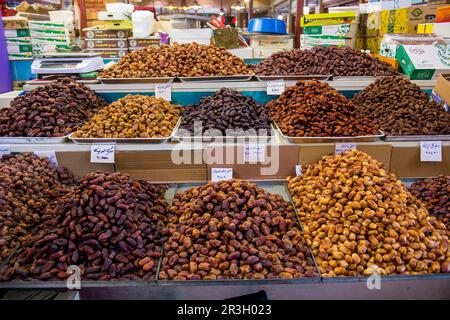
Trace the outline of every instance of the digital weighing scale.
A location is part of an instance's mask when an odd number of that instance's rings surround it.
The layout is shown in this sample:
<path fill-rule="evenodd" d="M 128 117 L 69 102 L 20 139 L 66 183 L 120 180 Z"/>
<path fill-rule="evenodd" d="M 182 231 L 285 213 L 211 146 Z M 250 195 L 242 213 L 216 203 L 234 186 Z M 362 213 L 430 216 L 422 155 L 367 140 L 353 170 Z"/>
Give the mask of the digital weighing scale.
<path fill-rule="evenodd" d="M 102 57 L 96 53 L 51 53 L 53 54 L 45 55 L 41 58 L 37 58 L 32 62 L 31 69 L 32 73 L 37 74 L 39 78 L 46 78 L 52 75 L 56 76 L 69 75 L 77 75 L 90 73 L 103 69 L 104 65 Z"/>

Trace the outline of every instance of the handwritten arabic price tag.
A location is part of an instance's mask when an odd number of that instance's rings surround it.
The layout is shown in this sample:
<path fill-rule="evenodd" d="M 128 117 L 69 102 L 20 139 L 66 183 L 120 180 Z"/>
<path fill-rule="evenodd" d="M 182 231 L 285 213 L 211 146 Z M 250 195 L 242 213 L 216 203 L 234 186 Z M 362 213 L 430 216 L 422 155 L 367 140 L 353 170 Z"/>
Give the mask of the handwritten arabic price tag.
<path fill-rule="evenodd" d="M 349 151 L 353 149 L 356 149 L 356 144 L 354 143 L 336 143 L 335 148 L 335 154 L 339 154 L 344 152 L 345 151 Z"/>
<path fill-rule="evenodd" d="M 211 178 L 212 182 L 217 182 L 223 180 L 228 180 L 233 178 L 233 169 L 231 168 L 212 168 L 211 171 Z"/>
<path fill-rule="evenodd" d="M 301 176 L 302 174 L 302 166 L 300 165 L 296 165 L 295 168 L 296 174 L 297 176 Z"/>
<path fill-rule="evenodd" d="M 91 163 L 114 163 L 115 161 L 115 145 L 92 145 L 91 148 Z"/>
<path fill-rule="evenodd" d="M 56 166 L 58 165 L 58 163 L 55 151 L 35 151 L 34 154 L 39 157 L 44 157 L 48 158 L 51 163 Z"/>
<path fill-rule="evenodd" d="M 171 100 L 171 84 L 163 83 L 165 84 L 155 84 L 155 97 L 158 98 L 162 98 L 165 100 L 170 102 Z"/>
<path fill-rule="evenodd" d="M 285 88 L 285 82 L 283 81 L 268 81 L 267 84 L 267 95 L 280 95 L 284 92 Z"/>
<path fill-rule="evenodd" d="M 421 141 L 420 144 L 420 158 L 422 162 L 441 162 L 442 160 L 442 142 L 440 141 Z"/>
<path fill-rule="evenodd" d="M 7 155 L 11 154 L 11 149 L 9 145 L 0 145 L 0 159 L 3 155 Z"/>
<path fill-rule="evenodd" d="M 265 160 L 265 144 L 246 144 L 244 147 L 244 162 L 247 163 L 253 163 L 264 162 Z"/>

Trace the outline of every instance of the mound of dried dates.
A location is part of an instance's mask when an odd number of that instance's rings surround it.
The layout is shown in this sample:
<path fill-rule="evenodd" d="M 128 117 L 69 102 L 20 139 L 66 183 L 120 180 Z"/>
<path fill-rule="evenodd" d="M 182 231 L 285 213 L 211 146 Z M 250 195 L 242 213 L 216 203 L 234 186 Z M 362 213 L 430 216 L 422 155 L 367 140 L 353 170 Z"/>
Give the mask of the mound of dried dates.
<path fill-rule="evenodd" d="M 387 63 L 374 58 L 367 54 L 347 47 L 341 48 L 332 46 L 328 47 L 317 46 L 311 49 L 296 49 L 289 51 L 281 51 L 272 55 L 267 59 L 256 66 L 255 73 L 258 75 L 323 75 L 346 76 L 380 76 L 396 74 L 395 70 Z"/>
<path fill-rule="evenodd" d="M 53 166 L 47 158 L 41 158 L 29 153 L 24 153 L 15 155 L 3 155 L 0 160 L 0 262 L 8 257 L 16 247 L 20 247 L 22 243 L 30 239 L 32 235 L 31 231 L 49 218 L 45 211 L 47 207 L 55 204 L 54 202 L 65 193 L 67 188 L 71 186 L 75 183 L 75 179 L 64 167 L 58 166 Z"/>
<path fill-rule="evenodd" d="M 450 113 L 447 113 L 443 107 L 432 101 L 426 93 L 421 91 L 420 87 L 405 78 L 392 76 L 378 79 L 372 84 L 367 87 L 354 96 L 352 100 L 359 112 L 374 120 L 379 127 L 388 135 L 443 135 L 450 134 Z"/>
<path fill-rule="evenodd" d="M 322 275 L 326 277 L 345 276 L 356 276 L 377 274 L 382 275 L 400 274 L 407 275 L 450 272 L 450 254 L 446 227 L 444 223 L 429 215 L 425 205 L 408 191 L 407 187 L 385 170 L 381 164 L 364 153 L 357 150 L 351 150 L 338 155 L 324 157 L 316 164 L 307 168 L 302 176 L 288 179 L 288 187 L 304 228 L 306 242 L 311 248 Z"/>
<path fill-rule="evenodd" d="M 180 128 L 188 131 L 191 135 L 196 134 L 195 125 L 200 125 L 202 129 L 197 131 L 203 135 L 207 131 L 212 133 L 215 131 L 219 135 L 236 135 L 240 132 L 244 135 L 256 135 L 261 132 L 266 136 L 271 134 L 270 118 L 268 117 L 263 105 L 233 89 L 223 88 L 216 92 L 211 96 L 203 98 L 198 105 L 186 106 L 182 114 L 182 119 Z M 230 134 L 226 134 L 228 129 Z"/>
<path fill-rule="evenodd" d="M 0 136 L 19 137 L 59 137 L 67 135 L 71 133 L 77 129 L 101 108 L 105 106 L 106 102 L 94 92 L 82 84 L 80 84 L 69 78 L 65 78 L 53 82 L 47 85 L 35 89 L 15 98 L 11 103 L 10 108 L 4 108 L 0 110 Z"/>
<path fill-rule="evenodd" d="M 235 180 L 227 180 L 196 187 L 175 195 L 171 209 L 171 216 L 169 225 L 170 235 L 164 247 L 165 254 L 163 258 L 159 278 L 163 280 L 198 280 L 235 279 L 261 279 L 313 277 L 319 276 L 308 248 L 304 243 L 293 206 L 279 195 L 271 194 L 251 183 Z"/>
<path fill-rule="evenodd" d="M 373 135 L 379 133 L 366 117 L 360 115 L 356 110 L 352 103 L 326 83 L 317 81 L 300 81 L 294 86 L 290 87 L 278 98 L 267 103 L 266 106 L 269 115 L 285 135 L 297 137 L 325 137 L 354 136 Z"/>
<path fill-rule="evenodd" d="M 429 212 L 431 214 L 445 223 L 448 230 L 450 231 L 450 176 L 443 175 L 433 178 L 421 179 L 413 183 L 410 188 L 411 193 L 418 198 L 423 201 Z"/>
<path fill-rule="evenodd" d="M 121 60 L 109 68 L 100 73 L 99 77 L 108 78 L 131 78 L 154 77 L 177 77 L 222 76 L 248 74 L 252 73 L 243 60 L 235 56 L 224 48 L 219 48 L 212 45 L 203 45 L 195 43 L 183 44 L 175 44 L 171 45 L 163 45 L 159 47 L 150 46 L 141 50 L 137 50 L 122 57 Z"/>
<path fill-rule="evenodd" d="M 58 200 L 58 204 L 54 210 L 52 221 L 48 221 L 45 226 L 33 236 L 17 256 L 0 270 L 0 280 L 5 281 L 13 279 L 34 279 L 45 280 L 66 279 L 70 274 L 66 271 L 70 265 L 79 266 L 81 273 L 81 279 L 102 280 L 119 279 L 146 280 L 155 278 L 163 243 L 167 240 L 168 230 L 166 226 L 168 205 L 164 198 L 166 186 L 153 185 L 145 181 L 133 181 L 129 176 L 117 173 L 92 173 L 85 176 L 75 188 Z"/>
<path fill-rule="evenodd" d="M 119 99 L 100 111 L 95 115 L 74 134 L 74 137 L 81 138 L 149 138 L 166 137 L 170 136 L 180 117 L 181 108 L 162 99 L 158 99 L 153 96 L 137 95 L 128 95 L 123 98 Z"/>

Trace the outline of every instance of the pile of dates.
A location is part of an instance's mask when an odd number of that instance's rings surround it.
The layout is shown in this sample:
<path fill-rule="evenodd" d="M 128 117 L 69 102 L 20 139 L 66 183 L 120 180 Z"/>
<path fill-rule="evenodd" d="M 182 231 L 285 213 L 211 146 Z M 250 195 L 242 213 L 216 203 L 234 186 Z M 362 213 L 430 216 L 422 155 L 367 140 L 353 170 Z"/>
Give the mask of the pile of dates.
<path fill-rule="evenodd" d="M 87 121 L 101 108 L 107 104 L 104 100 L 87 87 L 69 78 L 63 78 L 42 87 L 37 88 L 25 93 L 24 95 L 16 97 L 11 103 L 9 108 L 0 109 L 0 136 L 19 137 L 59 137 L 68 135 L 77 129 Z"/>
<path fill-rule="evenodd" d="M 226 88 L 222 88 L 216 92 L 211 96 L 203 98 L 198 105 L 193 105 L 186 107 L 182 114 L 182 120 L 180 128 L 186 130 L 190 135 L 197 134 L 196 126 L 201 127 L 198 133 L 210 135 L 218 135 L 222 136 L 229 135 L 243 135 L 256 135 L 261 132 L 265 136 L 270 135 L 271 129 L 270 120 L 263 106 L 251 98 L 244 95 L 235 90 Z"/>
<path fill-rule="evenodd" d="M 192 188 L 175 195 L 170 211 L 169 237 L 164 246 L 164 255 L 159 276 L 160 280 L 202 280 L 239 279 L 272 279 L 279 278 L 288 279 L 306 277 L 317 277 L 318 273 L 308 248 L 304 242 L 293 206 L 279 195 L 271 194 L 251 183 L 238 180 L 227 180 Z"/>
<path fill-rule="evenodd" d="M 375 122 L 378 127 L 388 135 L 398 136 L 405 135 L 445 135 L 450 134 L 450 113 L 447 113 L 443 107 L 430 99 L 428 95 L 420 89 L 421 88 L 409 80 L 398 76 L 379 78 L 376 81 L 354 96 L 352 100 L 358 111 Z"/>
<path fill-rule="evenodd" d="M 64 279 L 69 276 L 68 267 L 74 265 L 80 269 L 81 279 L 102 280 L 118 279 L 147 280 L 155 278 L 162 247 L 168 236 L 167 221 L 167 213 L 168 205 L 164 198 L 166 186 L 153 185 L 145 181 L 134 181 L 126 175 L 117 173 L 92 173 L 85 176 L 75 188 L 59 199 L 51 220 L 36 233 L 14 258 L 0 270 L 0 281 L 8 281 L 14 279 L 30 279 L 49 280 Z"/>
<path fill-rule="evenodd" d="M 63 167 L 59 166 L 53 166 L 47 158 L 40 158 L 30 153 L 25 153 L 14 155 L 0 155 L 0 262 L 7 258 L 16 247 L 21 247 L 23 243 L 29 240 L 33 235 L 31 231 L 36 227 L 44 223 L 48 219 L 52 217 L 46 213 L 47 207 L 54 206 L 57 199 L 67 192 L 67 188 L 75 184 L 75 178 Z"/>
<path fill-rule="evenodd" d="M 301 221 L 304 227 L 306 243 L 311 247 L 322 277 L 351 276 L 390 275 L 394 274 L 411 275 L 450 272 L 450 255 L 447 231 L 444 223 L 429 215 L 425 205 L 408 191 L 407 187 L 392 174 L 386 171 L 381 164 L 364 153 L 354 149 L 338 155 L 324 157 L 317 163 L 309 167 L 301 176 L 288 179 L 288 186 Z"/>
<path fill-rule="evenodd" d="M 329 137 L 373 135 L 378 133 L 377 129 L 370 123 L 366 117 L 359 114 L 352 103 L 326 83 L 317 81 L 300 81 L 294 86 L 290 87 L 278 98 L 267 103 L 266 107 L 271 118 L 277 124 L 284 135 L 296 137 Z"/>

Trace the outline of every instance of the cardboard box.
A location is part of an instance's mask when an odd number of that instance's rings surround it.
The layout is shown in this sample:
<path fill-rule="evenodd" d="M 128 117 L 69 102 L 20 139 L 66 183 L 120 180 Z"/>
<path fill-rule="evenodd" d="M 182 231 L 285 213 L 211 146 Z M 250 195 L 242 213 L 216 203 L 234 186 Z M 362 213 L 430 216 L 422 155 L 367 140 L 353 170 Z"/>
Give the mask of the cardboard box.
<path fill-rule="evenodd" d="M 433 33 L 434 24 L 432 23 L 422 23 L 417 26 L 417 33 L 420 34 L 429 34 Z"/>
<path fill-rule="evenodd" d="M 28 19 L 23 17 L 15 16 L 11 16 L 13 17 L 2 17 L 1 19 L 3 23 L 3 29 L 6 30 L 26 29 L 28 29 Z"/>
<path fill-rule="evenodd" d="M 30 30 L 28 29 L 10 29 L 8 30 L 4 30 L 5 38 L 12 38 L 25 37 L 29 38 L 30 36 Z"/>
<path fill-rule="evenodd" d="M 105 29 L 112 30 L 117 30 L 132 29 L 132 22 L 128 20 L 124 20 L 116 21 L 110 20 L 108 21 L 104 21 L 103 24 Z"/>
<path fill-rule="evenodd" d="M 7 50 L 8 54 L 19 53 L 27 53 L 32 52 L 32 47 L 31 43 L 27 44 L 15 43 L 11 44 L 7 44 Z"/>
<path fill-rule="evenodd" d="M 33 43 L 32 46 L 32 51 L 34 56 L 42 56 L 48 53 L 65 52 L 70 52 L 72 48 L 72 46 L 71 45 L 61 44 L 54 44 L 50 43 L 46 44 L 39 44 Z"/>
<path fill-rule="evenodd" d="M 181 164 L 174 163 L 172 159 L 173 155 L 171 150 L 157 151 L 119 151 L 115 153 L 116 167 L 116 171 L 130 174 L 133 179 L 139 179 L 148 180 L 156 183 L 179 182 L 206 182 L 207 178 L 206 173 L 206 165 L 204 161 L 202 150 L 190 151 L 192 150 L 181 150 L 179 155 L 185 159 L 185 163 Z"/>
<path fill-rule="evenodd" d="M 124 39 L 128 38 L 129 34 L 129 30 L 113 30 L 99 29 L 98 27 L 95 27 L 91 28 L 87 28 L 83 29 L 83 34 L 85 38 L 89 39 L 93 39 L 97 38 L 102 39 Z"/>
<path fill-rule="evenodd" d="M 271 55 L 281 51 L 286 51 L 282 49 L 276 49 L 258 48 L 253 48 L 253 58 L 267 58 L 271 56 Z"/>
<path fill-rule="evenodd" d="M 450 38 L 450 22 L 441 22 L 443 23 L 439 23 L 429 24 L 432 25 L 432 32 L 436 34 L 445 38 Z"/>
<path fill-rule="evenodd" d="M 87 39 L 83 42 L 85 43 L 85 48 L 92 49 L 121 49 L 128 48 L 128 44 L 127 40 L 123 39 Z"/>
<path fill-rule="evenodd" d="M 32 59 L 33 59 L 33 55 L 32 52 L 27 52 L 25 53 L 18 53 L 8 54 L 8 60 L 12 60 L 11 61 L 15 60 Z"/>
<path fill-rule="evenodd" d="M 338 36 L 346 38 L 352 38 L 356 36 L 358 31 L 358 23 L 349 23 L 345 24 L 338 24 L 334 25 L 318 26 L 304 27 L 302 30 L 304 35 L 325 35 Z"/>
<path fill-rule="evenodd" d="M 293 39 L 292 37 L 280 36 L 257 36 L 259 37 L 251 38 L 251 45 L 253 48 L 262 49 L 277 49 L 281 50 L 284 49 L 289 50 L 293 49 L 294 43 Z"/>
<path fill-rule="evenodd" d="M 94 52 L 101 55 L 102 58 L 109 59 L 119 59 L 129 53 L 128 49 L 88 49 L 85 51 L 90 52 Z"/>
<path fill-rule="evenodd" d="M 300 144 L 298 163 L 303 166 L 308 165 L 312 165 L 319 161 L 322 157 L 335 154 L 335 144 L 302 144 L 301 146 Z M 361 143 L 357 143 L 357 149 L 366 153 L 373 158 L 383 163 L 385 169 L 389 171 L 390 167 L 391 158 L 392 146 L 388 144 L 377 144 Z"/>
<path fill-rule="evenodd" d="M 71 38 L 63 36 L 61 37 L 32 37 L 30 41 L 34 44 L 49 45 L 64 45 L 69 46 L 75 43 L 76 38 Z"/>
<path fill-rule="evenodd" d="M 442 58 L 446 58 L 440 55 L 437 47 L 433 45 L 401 45 L 398 49 L 396 58 L 399 62 L 399 64 L 405 74 L 406 74 L 413 80 L 428 80 L 433 78 L 436 72 L 441 72 L 450 71 L 450 65 L 443 64 Z"/>
<path fill-rule="evenodd" d="M 405 146 L 393 145 L 391 160 L 390 171 L 398 176 L 398 178 L 420 178 L 437 176 L 441 174 L 450 175 L 450 145 L 443 143 L 442 148 L 442 162 L 420 162 L 420 144 L 416 142 Z"/>
<path fill-rule="evenodd" d="M 29 20 L 31 21 L 28 21 L 30 31 L 31 30 L 51 30 L 55 31 L 68 30 L 74 30 L 75 28 L 74 24 L 70 22 L 62 22 L 42 21 L 35 21 Z"/>
<path fill-rule="evenodd" d="M 391 58 L 383 56 L 379 54 L 376 54 L 375 57 L 382 61 L 386 62 L 390 64 L 394 70 L 397 70 L 399 66 L 398 60 L 395 58 Z"/>
<path fill-rule="evenodd" d="M 337 12 L 335 13 L 325 13 L 311 14 L 305 15 L 301 18 L 300 23 L 302 27 L 317 26 L 332 25 L 349 23 L 353 23 L 356 19 L 356 12 Z"/>
<path fill-rule="evenodd" d="M 340 36 L 328 36 L 306 35 L 302 34 L 300 37 L 300 47 L 303 49 L 309 49 L 316 46 L 337 46 L 339 47 L 348 46 L 354 49 L 356 46 L 356 38 L 344 38 Z"/>
<path fill-rule="evenodd" d="M 147 38 L 128 38 L 128 46 L 131 47 L 137 47 L 156 46 L 160 46 L 161 37 L 149 37 Z"/>
<path fill-rule="evenodd" d="M 30 36 L 33 37 L 48 37 L 46 38 L 55 37 L 59 37 L 74 38 L 75 36 L 75 31 L 73 30 L 66 30 L 62 29 L 58 30 L 48 30 L 44 29 L 40 30 L 36 29 L 30 29 Z"/>
<path fill-rule="evenodd" d="M 207 146 L 207 168 L 208 180 L 211 180 L 211 168 L 233 168 L 233 178 L 240 179 L 265 180 L 284 180 L 287 176 L 291 176 L 295 175 L 295 166 L 298 162 L 299 147 L 295 145 L 266 145 L 265 150 L 265 159 L 260 163 L 246 163 L 244 157 L 244 145 L 226 146 L 213 146 Z"/>
<path fill-rule="evenodd" d="M 114 172 L 114 164 L 104 163 L 90 163 L 90 151 L 71 151 L 69 152 L 56 152 L 57 161 L 59 165 L 66 167 L 70 172 L 76 176 L 81 177 L 88 173 L 94 172 L 98 170 L 102 172 Z"/>
<path fill-rule="evenodd" d="M 438 36 L 429 34 L 385 34 L 381 41 L 379 53 L 380 55 L 391 58 L 395 58 L 397 54 L 397 50 L 400 45 L 431 45 L 436 43 L 445 44 L 444 39 Z"/>
<path fill-rule="evenodd" d="M 434 92 L 448 105 L 450 105 L 450 74 L 448 73 L 446 74 L 439 74 L 434 88 Z"/>
<path fill-rule="evenodd" d="M 437 8 L 436 13 L 436 17 L 435 22 L 439 23 L 446 22 L 450 22 L 450 6 L 445 6 Z"/>

